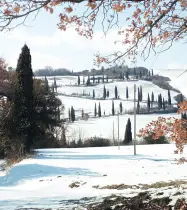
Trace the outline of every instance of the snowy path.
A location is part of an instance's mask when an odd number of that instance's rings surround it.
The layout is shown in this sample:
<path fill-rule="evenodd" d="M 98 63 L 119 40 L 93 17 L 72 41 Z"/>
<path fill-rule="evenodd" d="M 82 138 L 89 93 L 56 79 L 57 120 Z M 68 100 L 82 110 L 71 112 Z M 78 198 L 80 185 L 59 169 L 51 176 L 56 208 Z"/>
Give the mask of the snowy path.
<path fill-rule="evenodd" d="M 40 150 L 37 158 L 24 160 L 10 169 L 6 175 L 0 175 L 0 209 L 18 209 L 22 207 L 37 207 L 50 208 L 54 209 L 65 206 L 64 209 L 73 209 L 67 206 L 76 202 L 76 200 L 85 197 L 99 197 L 115 193 L 122 193 L 126 195 L 135 190 L 126 189 L 119 192 L 118 190 L 101 190 L 93 188 L 93 186 L 98 185 L 103 186 L 115 184 L 122 184 L 135 185 L 147 183 L 147 184 L 159 181 L 180 180 L 187 180 L 187 164 L 181 165 L 176 165 L 174 159 L 180 157 L 173 154 L 176 145 L 142 145 L 137 147 L 137 156 L 133 155 L 133 146 L 121 147 L 119 151 L 117 147 L 99 148 L 67 149 L 52 149 Z M 80 187 L 76 188 L 70 188 L 69 185 L 77 181 L 80 183 Z M 187 151 L 185 151 L 185 156 L 187 155 Z"/>

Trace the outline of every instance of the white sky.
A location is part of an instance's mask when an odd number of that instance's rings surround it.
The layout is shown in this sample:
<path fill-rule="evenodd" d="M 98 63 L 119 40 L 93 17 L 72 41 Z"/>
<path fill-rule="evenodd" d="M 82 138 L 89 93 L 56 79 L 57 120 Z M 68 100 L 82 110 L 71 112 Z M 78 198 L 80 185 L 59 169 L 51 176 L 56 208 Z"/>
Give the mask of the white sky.
<path fill-rule="evenodd" d="M 100 53 L 109 54 L 116 50 L 116 45 L 114 45 L 114 41 L 118 40 L 117 31 L 116 29 L 111 30 L 105 38 L 101 28 L 96 28 L 94 37 L 91 41 L 78 35 L 72 28 L 65 32 L 58 30 L 57 24 L 58 22 L 58 17 L 42 12 L 32 24 L 32 27 L 27 27 L 21 26 L 10 32 L 0 32 L 1 47 L 0 48 L 0 56 L 3 56 L 8 62 L 9 66 L 16 67 L 17 62 L 22 46 L 26 43 L 31 50 L 33 71 L 48 65 L 54 68 L 65 68 L 76 71 L 94 68 L 93 63 L 94 55 L 99 51 Z M 137 66 L 143 66 L 149 68 L 159 69 L 172 68 L 187 68 L 186 49 L 186 45 L 181 43 L 176 43 L 173 48 L 166 52 L 161 54 L 158 58 L 151 56 L 144 62 L 144 61 L 138 57 Z M 123 49 L 121 45 L 118 49 Z"/>

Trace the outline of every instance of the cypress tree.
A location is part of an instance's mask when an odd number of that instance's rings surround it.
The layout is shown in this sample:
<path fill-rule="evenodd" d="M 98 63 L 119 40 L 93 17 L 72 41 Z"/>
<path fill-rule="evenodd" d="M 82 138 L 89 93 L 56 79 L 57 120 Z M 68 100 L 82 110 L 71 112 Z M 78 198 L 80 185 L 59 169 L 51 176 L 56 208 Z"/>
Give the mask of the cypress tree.
<path fill-rule="evenodd" d="M 75 120 L 75 111 L 72 105 L 71 110 L 71 121 L 74 122 Z"/>
<path fill-rule="evenodd" d="M 126 79 L 129 80 L 129 73 L 127 69 L 126 74 Z"/>
<path fill-rule="evenodd" d="M 124 140 L 124 144 L 127 144 L 125 145 L 132 143 L 132 137 L 131 122 L 129 117 L 126 125 L 125 135 Z"/>
<path fill-rule="evenodd" d="M 16 87 L 15 88 L 14 109 L 14 121 L 16 128 L 16 132 L 20 141 L 22 142 L 25 148 L 24 149 L 25 152 L 30 152 L 30 151 L 33 141 L 34 130 L 35 124 L 33 112 L 34 111 L 33 92 L 33 73 L 31 63 L 31 57 L 29 48 L 25 45 L 24 45 L 18 60 L 16 71 L 17 75 Z"/>
<path fill-rule="evenodd" d="M 106 89 L 104 85 L 103 92 L 103 98 L 106 99 L 106 94 L 107 96 L 106 92 Z"/>
<path fill-rule="evenodd" d="M 186 113 L 182 113 L 181 116 L 182 119 L 187 120 L 187 114 Z"/>
<path fill-rule="evenodd" d="M 78 74 L 78 85 L 80 85 L 80 76 Z"/>
<path fill-rule="evenodd" d="M 162 109 L 163 106 L 162 95 L 160 93 L 160 106 Z"/>
<path fill-rule="evenodd" d="M 87 85 L 88 87 L 91 83 L 90 82 L 90 76 L 88 74 Z"/>
<path fill-rule="evenodd" d="M 108 82 L 108 74 L 106 78 L 107 84 Z"/>
<path fill-rule="evenodd" d="M 52 89 L 53 94 L 54 92 L 54 84 L 52 82 L 52 88 L 51 86 Z"/>
<path fill-rule="evenodd" d="M 98 116 L 101 117 L 101 108 L 100 103 L 99 101 L 98 112 Z"/>
<path fill-rule="evenodd" d="M 144 100 L 143 99 L 143 95 L 142 86 L 140 86 L 140 101 Z"/>
<path fill-rule="evenodd" d="M 184 98 L 181 92 L 180 97 L 180 101 L 178 102 L 183 102 Z"/>
<path fill-rule="evenodd" d="M 136 68 L 134 66 L 134 76 L 136 76 Z"/>
<path fill-rule="evenodd" d="M 68 115 L 69 117 L 69 121 L 71 121 L 71 110 L 69 108 Z"/>
<path fill-rule="evenodd" d="M 113 117 L 115 114 L 114 105 L 114 101 L 112 101 L 112 113 Z"/>
<path fill-rule="evenodd" d="M 107 98 L 109 98 L 109 90 L 107 90 Z"/>
<path fill-rule="evenodd" d="M 93 84 L 95 84 L 95 76 L 93 74 Z"/>
<path fill-rule="evenodd" d="M 152 68 L 152 77 L 154 75 L 153 70 Z"/>
<path fill-rule="evenodd" d="M 95 118 L 97 115 L 97 109 L 96 104 L 95 102 L 94 114 Z"/>
<path fill-rule="evenodd" d="M 121 101 L 119 105 L 120 109 L 120 113 L 122 114 L 123 110 L 122 102 Z"/>
<path fill-rule="evenodd" d="M 165 105 L 165 101 L 163 97 L 163 104 L 162 102 L 163 106 L 164 112 L 166 108 Z"/>
<path fill-rule="evenodd" d="M 137 108 L 137 114 L 141 113 L 140 112 L 140 104 L 138 99 Z"/>
<path fill-rule="evenodd" d="M 152 104 L 154 101 L 154 93 L 152 91 L 151 100 Z"/>
<path fill-rule="evenodd" d="M 56 77 L 54 77 L 54 86 L 55 92 L 57 92 L 57 88 Z"/>
<path fill-rule="evenodd" d="M 93 100 L 95 97 L 95 90 L 93 90 Z"/>
<path fill-rule="evenodd" d="M 138 96 L 138 100 L 139 102 L 141 98 L 140 94 L 140 90 L 138 86 L 138 92 L 137 90 Z"/>
<path fill-rule="evenodd" d="M 117 86 L 115 86 L 115 99 L 119 98 L 118 97 L 118 93 Z"/>
<path fill-rule="evenodd" d="M 82 108 L 82 120 L 84 117 L 84 110 Z"/>
<path fill-rule="evenodd" d="M 126 98 L 128 101 L 129 96 L 128 89 L 128 85 L 126 88 Z"/>
<path fill-rule="evenodd" d="M 103 74 L 102 81 L 104 84 L 104 76 Z"/>
<path fill-rule="evenodd" d="M 46 94 L 49 90 L 49 87 L 47 77 L 45 76 L 44 86 L 45 88 Z"/>
<path fill-rule="evenodd" d="M 171 99 L 170 90 L 168 90 L 168 105 L 171 105 Z"/>
<path fill-rule="evenodd" d="M 147 103 L 148 113 L 150 110 L 150 98 L 148 93 L 148 98 Z"/>

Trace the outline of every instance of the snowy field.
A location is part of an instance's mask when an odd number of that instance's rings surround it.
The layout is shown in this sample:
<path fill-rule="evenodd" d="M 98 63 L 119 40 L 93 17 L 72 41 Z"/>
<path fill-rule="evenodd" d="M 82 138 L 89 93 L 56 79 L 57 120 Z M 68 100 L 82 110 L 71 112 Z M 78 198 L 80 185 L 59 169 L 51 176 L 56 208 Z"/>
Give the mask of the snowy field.
<path fill-rule="evenodd" d="M 65 107 L 64 113 L 64 117 L 68 117 L 68 112 L 72 105 L 75 109 L 76 121 L 68 125 L 67 134 L 67 141 L 77 140 L 80 136 L 82 140 L 94 136 L 112 139 L 113 133 L 113 122 L 114 124 L 114 131 L 116 139 L 117 137 L 117 116 L 104 117 L 104 111 L 106 116 L 111 115 L 112 111 L 112 102 L 114 98 L 114 90 L 115 86 L 117 86 L 120 99 L 114 101 L 115 114 L 119 111 L 119 103 L 122 102 L 124 112 L 126 110 L 133 109 L 134 104 L 133 100 L 134 94 L 134 83 L 138 87 L 142 86 L 143 94 L 143 100 L 147 100 L 148 92 L 150 96 L 153 91 L 156 100 L 159 93 L 167 100 L 168 96 L 167 90 L 164 90 L 155 85 L 151 82 L 141 80 L 137 81 L 116 81 L 112 82 L 89 87 L 79 86 L 75 86 L 77 83 L 77 76 L 65 76 L 63 77 L 56 77 L 56 82 L 59 87 L 58 90 L 58 96 L 64 105 Z M 160 116 L 169 116 L 167 115 L 155 115 L 137 115 L 137 132 L 152 120 L 156 120 Z M 81 94 L 83 93 L 92 95 L 94 89 L 95 93 L 95 98 L 102 98 L 103 94 L 103 89 L 104 85 L 110 93 L 109 99 L 103 100 L 97 100 L 82 98 L 75 97 L 71 97 L 68 95 L 75 94 Z M 122 114 L 124 115 L 120 115 L 120 130 L 119 128 L 120 139 L 123 140 L 124 136 L 125 128 L 128 118 L 130 118 L 133 125 L 133 115 Z M 96 102 L 97 109 L 100 102 L 102 117 L 100 118 L 93 118 L 94 112 L 94 108 Z M 81 120 L 82 108 L 89 116 L 89 121 Z M 171 90 L 172 103 L 175 103 L 174 96 L 179 94 Z M 126 87 L 128 87 L 129 93 L 129 101 L 126 101 Z M 47 77 L 50 85 L 54 82 L 54 77 Z M 145 101 L 139 105 L 142 106 L 147 106 L 147 102 Z M 60 95 L 62 94 L 66 94 L 69 96 Z M 176 116 L 176 114 L 172 114 L 172 116 Z M 81 81 L 84 79 L 81 77 Z"/>
<path fill-rule="evenodd" d="M 133 156 L 133 146 L 120 147 L 120 151 L 117 147 L 92 148 L 70 149 L 53 149 L 39 150 L 38 156 L 33 159 L 24 160 L 10 169 L 6 175 L 1 174 L 0 179 L 0 209 L 7 210 L 17 209 L 25 207 L 30 208 L 35 208 L 39 207 L 56 209 L 62 207 L 62 209 L 71 210 L 78 205 L 73 204 L 73 200 L 85 197 L 95 197 L 98 199 L 103 196 L 115 193 L 120 193 L 127 197 L 140 192 L 140 189 L 110 190 L 96 189 L 92 187 L 96 185 L 103 186 L 115 184 L 123 184 L 132 185 L 149 184 L 161 181 L 178 180 L 187 180 L 187 164 L 177 165 L 174 159 L 181 156 L 172 154 L 176 145 L 170 145 L 145 145 L 137 146 L 137 155 Z M 164 192 L 172 197 L 176 193 L 177 189 L 169 189 Z M 76 188 L 70 188 L 69 185 L 76 181 L 80 183 L 80 186 Z M 162 189 L 152 189 L 153 193 L 158 193 Z M 185 156 L 187 155 L 187 151 L 185 147 Z"/>

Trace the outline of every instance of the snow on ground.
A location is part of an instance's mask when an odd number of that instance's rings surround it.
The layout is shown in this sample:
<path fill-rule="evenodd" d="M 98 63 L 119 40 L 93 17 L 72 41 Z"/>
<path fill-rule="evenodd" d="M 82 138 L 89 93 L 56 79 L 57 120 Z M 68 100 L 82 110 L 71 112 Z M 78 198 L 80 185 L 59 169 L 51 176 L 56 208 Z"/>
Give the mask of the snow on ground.
<path fill-rule="evenodd" d="M 187 180 L 187 164 L 177 165 L 174 159 L 181 157 L 178 155 L 174 155 L 173 152 L 176 146 L 172 144 L 170 145 L 145 145 L 137 146 L 137 155 L 133 156 L 133 146 L 121 146 L 119 151 L 117 147 L 90 148 L 68 149 L 54 149 L 38 150 L 39 154 L 33 159 L 24 160 L 10 169 L 6 175 L 0 177 L 0 209 L 8 209 L 10 210 L 23 207 L 49 207 L 54 209 L 63 206 L 67 209 L 73 209 L 67 206 L 71 204 L 69 200 L 95 196 L 99 197 L 119 192 L 118 190 L 101 190 L 93 188 L 93 186 L 98 185 L 102 186 L 114 184 L 122 184 L 135 185 L 160 181 L 178 180 L 180 179 Z M 125 197 L 136 191 L 134 189 L 121 190 Z M 78 181 L 83 184 L 77 188 L 70 188 L 69 185 L 76 181 Z M 187 151 L 185 147 L 185 156 L 187 155 Z"/>
<path fill-rule="evenodd" d="M 155 95 L 155 100 L 157 100 L 158 94 L 162 94 L 166 101 L 168 97 L 168 90 L 164 90 L 155 85 L 151 82 L 141 80 L 137 81 L 115 81 L 111 83 L 100 84 L 95 86 L 91 86 L 87 87 L 83 86 L 66 86 L 70 84 L 75 85 L 77 82 L 77 77 L 73 76 L 67 76 L 63 77 L 56 77 L 56 82 L 59 86 L 58 91 L 59 94 L 65 94 L 70 95 L 74 93 L 79 94 L 83 93 L 92 95 L 94 89 L 95 91 L 95 97 L 100 99 L 103 95 L 103 90 L 104 84 L 106 88 L 110 93 L 109 100 L 96 100 L 73 97 L 62 96 L 58 95 L 65 107 L 65 115 L 67 118 L 69 109 L 72 105 L 76 111 L 76 115 L 81 116 L 81 110 L 84 109 L 84 113 L 89 113 L 93 117 L 95 102 L 97 106 L 97 108 L 100 101 L 102 112 L 106 111 L 105 114 L 111 114 L 112 104 L 112 100 L 115 96 L 114 91 L 116 85 L 118 89 L 118 95 L 122 100 L 126 100 L 126 87 L 128 87 L 129 93 L 129 101 L 122 101 L 124 109 L 133 109 L 134 88 L 134 83 L 138 87 L 142 86 L 143 94 L 143 100 L 147 100 L 148 94 L 151 96 L 152 91 Z M 114 100 L 116 112 L 119 111 L 119 104 L 121 100 Z M 174 96 L 179 94 L 171 90 L 172 103 L 175 103 Z M 54 77 L 48 77 L 49 84 L 52 85 Z M 147 103 L 140 103 L 141 106 L 147 106 Z"/>
<path fill-rule="evenodd" d="M 67 132 L 67 140 L 69 141 L 73 140 L 77 140 L 80 136 L 82 140 L 83 139 L 89 138 L 95 136 L 109 139 L 113 140 L 113 122 L 114 124 L 114 132 L 115 140 L 117 141 L 118 132 L 117 128 L 118 124 L 118 121 L 117 116 L 113 116 L 109 117 L 93 118 L 86 121 L 82 120 L 76 121 L 75 122 L 68 125 Z M 136 120 L 136 129 L 137 133 L 138 133 L 140 129 L 145 127 L 147 124 L 153 120 L 157 120 L 159 116 L 160 117 L 179 117 L 179 115 L 175 114 L 162 114 L 160 115 L 156 114 L 152 114 L 150 115 L 137 115 Z M 119 115 L 119 136 L 120 140 L 124 140 L 124 136 L 126 125 L 128 118 L 130 118 L 131 122 L 132 129 L 132 133 L 134 133 L 134 116 L 132 115 Z"/>
<path fill-rule="evenodd" d="M 56 81 L 59 86 L 58 90 L 59 96 L 58 96 L 64 105 L 65 109 L 64 112 L 64 116 L 68 118 L 68 112 L 72 105 L 75 110 L 75 114 L 77 119 L 81 117 L 83 108 L 84 113 L 88 113 L 91 118 L 88 119 L 88 121 L 80 120 L 76 120 L 75 122 L 68 125 L 67 136 L 68 141 L 76 140 L 80 137 L 84 139 L 95 136 L 100 137 L 112 139 L 113 135 L 113 123 L 114 121 L 115 133 L 115 138 L 117 138 L 117 116 L 104 117 L 98 118 L 92 118 L 94 114 L 94 108 L 96 102 L 97 110 L 100 102 L 102 115 L 111 115 L 112 111 L 112 100 L 114 97 L 114 89 L 117 85 L 119 97 L 123 100 L 118 100 L 114 100 L 115 113 L 119 112 L 119 105 L 120 101 L 122 102 L 124 112 L 126 110 L 133 109 L 134 105 L 133 99 L 134 95 L 134 83 L 138 87 L 142 86 L 143 94 L 143 100 L 147 100 L 148 92 L 151 96 L 152 91 L 155 95 L 155 99 L 157 99 L 157 95 L 161 93 L 163 97 L 167 100 L 168 95 L 168 91 L 162 89 L 155 85 L 151 82 L 141 80 L 137 81 L 115 81 L 111 83 L 100 84 L 95 86 L 86 87 L 82 86 L 67 86 L 70 85 L 75 85 L 77 82 L 77 77 L 73 76 L 66 76 L 62 77 L 56 77 Z M 103 88 L 105 84 L 106 90 L 109 90 L 110 94 L 109 100 L 95 100 L 83 98 L 63 96 L 59 94 L 65 93 L 64 94 L 70 95 L 74 93 L 82 94 L 83 92 L 91 95 L 94 89 L 96 98 L 101 98 L 103 95 Z M 167 115 L 137 115 L 137 131 L 142 128 L 148 123 L 153 120 L 155 120 L 160 116 L 169 116 Z M 120 127 L 119 131 L 120 135 L 120 139 L 123 140 L 124 136 L 125 128 L 128 118 L 130 118 L 132 123 L 132 131 L 133 129 L 133 115 L 120 115 Z M 122 101 L 126 99 L 126 86 L 129 90 L 129 101 Z M 173 96 L 179 94 L 171 90 L 172 102 L 175 103 Z M 48 77 L 49 84 L 53 84 L 54 77 Z M 141 106 L 147 106 L 147 102 L 139 104 Z M 176 114 L 172 114 L 172 116 L 176 116 Z M 82 82 L 82 76 L 81 79 Z"/>

